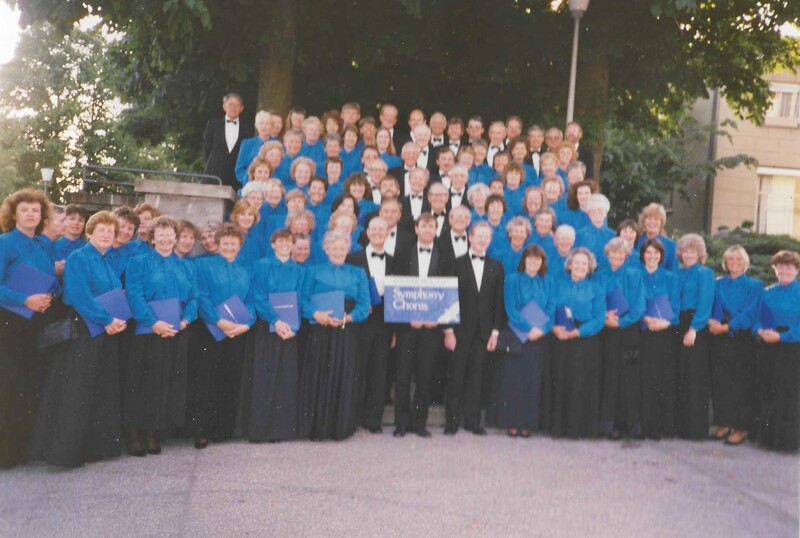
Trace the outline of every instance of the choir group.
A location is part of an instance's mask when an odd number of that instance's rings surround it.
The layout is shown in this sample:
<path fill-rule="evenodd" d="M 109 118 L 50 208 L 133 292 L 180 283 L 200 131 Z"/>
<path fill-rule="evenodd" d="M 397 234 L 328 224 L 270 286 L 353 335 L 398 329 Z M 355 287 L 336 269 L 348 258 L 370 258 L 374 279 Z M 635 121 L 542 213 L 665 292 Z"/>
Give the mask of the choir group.
<path fill-rule="evenodd" d="M 124 446 L 133 457 L 159 453 L 165 436 L 193 436 L 195 448 L 237 437 L 254 443 L 348 438 L 359 428 L 380 435 L 386 401 L 394 401 L 394 436 L 428 436 L 429 405 L 445 403 L 445 436 L 462 429 L 485 436 L 484 424 L 505 430 L 511 437 L 529 437 L 535 432 L 566 438 L 717 439 L 735 446 L 750 438 L 771 449 L 790 452 L 798 450 L 800 365 L 800 254 L 782 250 L 771 258 L 778 282 L 768 287 L 748 276 L 749 254 L 739 245 L 724 252 L 721 278 L 707 265 L 703 237 L 689 232 L 675 241 L 665 234 L 666 211 L 654 202 L 612 230 L 606 221 L 610 205 L 585 165 L 579 124 L 544 130 L 535 125 L 523 136 L 520 118 L 490 124 L 485 141 L 483 122 L 412 112 L 407 136 L 394 129 L 398 109 L 386 104 L 377 120 L 361 116 L 357 103 L 315 118 L 296 106 L 286 119 L 264 110 L 255 115 L 256 136 L 238 142 L 226 131 L 242 111 L 241 97 L 226 95 L 222 140 L 230 157 L 231 176 L 218 175 L 241 194 L 225 223 L 207 222 L 202 227 L 164 215 L 148 203 L 89 214 L 78 205 L 54 206 L 41 191 L 24 189 L 3 200 L 0 216 L 0 465 L 7 468 L 30 460 L 70 467 L 119 455 Z M 390 275 L 457 279 L 461 322 L 448 325 L 425 321 L 397 324 L 384 321 L 385 278 Z M 207 131 L 206 150 L 213 152 L 213 134 Z"/>

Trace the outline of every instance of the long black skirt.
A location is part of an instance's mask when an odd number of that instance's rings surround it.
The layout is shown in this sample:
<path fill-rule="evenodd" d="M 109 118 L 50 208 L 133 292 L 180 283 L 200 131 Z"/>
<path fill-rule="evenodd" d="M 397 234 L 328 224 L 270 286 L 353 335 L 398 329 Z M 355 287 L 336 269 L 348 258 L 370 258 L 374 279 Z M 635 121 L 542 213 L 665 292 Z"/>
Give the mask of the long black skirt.
<path fill-rule="evenodd" d="M 778 343 L 776 344 L 763 344 L 759 346 L 759 367 L 764 389 L 760 395 L 761 406 L 758 427 L 758 441 L 763 447 L 782 452 L 796 452 L 800 446 L 800 343 Z"/>
<path fill-rule="evenodd" d="M 234 433 L 246 344 L 249 332 L 232 339 L 226 338 L 219 342 L 214 339 L 203 322 L 197 321 L 189 327 L 190 340 L 188 358 L 187 405 L 186 424 L 190 433 L 196 437 L 205 437 L 217 441 L 233 438 Z"/>
<path fill-rule="evenodd" d="M 42 384 L 46 377 L 45 366 L 41 360 L 41 354 L 36 348 L 36 336 L 42 322 L 42 316 L 37 314 L 29 320 L 0 308 L 0 468 L 9 468 L 27 461 L 29 443 L 39 405 Z"/>
<path fill-rule="evenodd" d="M 676 430 L 679 437 L 692 440 L 703 440 L 708 438 L 709 432 L 709 407 L 710 385 L 709 348 L 709 334 L 707 329 L 697 331 L 695 343 L 693 347 L 687 347 L 682 344 L 683 337 L 690 327 L 693 315 L 691 311 L 683 311 L 680 316 L 681 321 L 677 338 L 678 353 L 677 376 L 676 421 Z"/>
<path fill-rule="evenodd" d="M 651 438 L 670 437 L 675 436 L 676 368 L 676 359 L 673 351 L 675 342 L 675 329 L 670 327 L 662 331 L 657 332 L 643 331 L 641 335 L 641 366 L 642 406 L 641 411 L 643 434 Z"/>
<path fill-rule="evenodd" d="M 728 426 L 740 430 L 750 430 L 753 425 L 756 390 L 756 347 L 755 340 L 749 332 L 738 332 L 733 335 L 711 336 L 711 379 L 713 403 L 714 424 Z"/>
<path fill-rule="evenodd" d="M 603 332 L 603 376 L 601 406 L 601 420 L 606 430 L 614 429 L 631 431 L 632 427 L 641 423 L 641 341 L 638 323 L 624 328 L 605 328 Z"/>
<path fill-rule="evenodd" d="M 600 341 L 598 336 L 592 336 L 563 341 L 555 339 L 551 365 L 552 399 L 552 415 L 550 423 L 550 433 L 557 437 L 580 438 L 596 438 L 600 432 L 599 415 L 601 360 Z"/>
<path fill-rule="evenodd" d="M 540 417 L 540 403 L 542 395 L 542 376 L 543 366 L 549 354 L 549 344 L 547 335 L 534 342 L 529 341 L 524 343 L 520 354 L 498 353 L 499 358 L 495 372 L 494 395 L 491 408 L 493 416 L 491 421 L 496 427 L 520 429 L 535 431 L 539 429 Z"/>
<path fill-rule="evenodd" d="M 300 385 L 300 436 L 317 440 L 330 439 L 341 440 L 349 437 L 355 432 L 355 375 L 357 359 L 357 327 L 350 325 L 343 329 L 316 325 L 310 325 L 308 333 L 307 350 Z"/>
<path fill-rule="evenodd" d="M 298 437 L 299 364 L 297 347 L 298 343 L 297 336 L 284 341 L 276 334 L 270 332 L 268 323 L 260 319 L 253 328 L 253 349 L 242 377 L 242 396 L 240 410 L 241 424 L 241 435 L 251 441 L 259 442 L 264 441 L 290 440 Z"/>
<path fill-rule="evenodd" d="M 55 348 L 48 383 L 45 390 L 30 450 L 30 459 L 67 467 L 79 466 L 88 461 L 117 457 L 121 451 L 121 424 L 119 378 L 119 335 L 111 336 L 104 332 L 94 338 L 90 336 L 83 320 L 79 318 L 77 322 L 79 338 Z"/>
<path fill-rule="evenodd" d="M 0 468 L 7 468 L 24 463 L 28 458 L 28 444 L 36 417 L 41 391 L 41 385 L 38 380 L 42 379 L 41 365 L 36 347 L 36 335 L 41 324 L 41 316 L 37 314 L 29 320 L 0 308 Z"/>
<path fill-rule="evenodd" d="M 134 336 L 131 342 L 131 347 L 127 362 L 123 400 L 123 425 L 127 428 L 150 431 L 161 431 L 182 427 L 185 422 L 187 387 L 187 351 L 189 334 L 187 330 L 182 330 L 175 337 L 163 338 L 154 334 Z"/>

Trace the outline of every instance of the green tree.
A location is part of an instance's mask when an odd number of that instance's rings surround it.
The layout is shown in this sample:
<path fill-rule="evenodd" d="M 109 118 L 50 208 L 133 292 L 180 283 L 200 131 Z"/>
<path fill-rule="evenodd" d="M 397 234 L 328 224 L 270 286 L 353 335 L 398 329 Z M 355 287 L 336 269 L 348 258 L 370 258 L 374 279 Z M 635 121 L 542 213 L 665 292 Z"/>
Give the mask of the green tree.
<path fill-rule="evenodd" d="M 741 154 L 712 161 L 698 161 L 694 153 L 696 146 L 708 140 L 711 127 L 702 126 L 686 112 L 682 113 L 661 124 L 658 129 L 639 129 L 620 122 L 607 128 L 601 184 L 602 190 L 613 202 L 609 218 L 613 225 L 626 218 L 635 218 L 642 207 L 652 202 L 667 203 L 666 196 L 673 194 L 689 200 L 686 187 L 689 180 L 696 177 L 705 177 L 717 171 L 742 165 L 752 166 L 756 164 L 755 159 Z M 735 125 L 725 125 L 716 133 L 723 136 L 729 135 L 724 129 Z"/>
<path fill-rule="evenodd" d="M 452 114 L 482 113 L 490 119 L 520 112 L 526 121 L 563 124 L 573 22 L 563 4 L 555 13 L 546 0 L 347 0 L 264 0 L 184 0 L 124 2 L 117 0 L 5 0 L 20 7 L 27 20 L 51 20 L 64 29 L 90 12 L 100 13 L 109 24 L 126 35 L 117 52 L 121 88 L 143 116 L 137 119 L 143 133 L 178 133 L 181 147 L 197 156 L 203 124 L 210 115 L 219 113 L 219 97 L 233 88 L 243 93 L 250 113 L 266 106 L 285 112 L 290 103 L 299 103 L 316 112 L 356 99 L 369 114 L 381 103 L 391 100 L 407 111 L 411 105 Z M 698 2 L 694 0 L 605 0 L 592 3 L 582 22 L 576 117 L 586 125 L 587 141 L 602 151 L 606 122 L 612 117 L 637 126 L 654 126 L 660 114 L 679 112 L 687 101 L 706 94 L 706 87 L 722 88 L 736 111 L 758 120 L 768 103 L 768 86 L 761 76 L 781 64 L 792 69 L 800 66 L 800 43 L 782 39 L 776 29 L 784 22 L 798 22 L 800 3 L 795 0 L 742 0 L 735 2 Z"/>
<path fill-rule="evenodd" d="M 170 144 L 162 141 L 157 147 L 135 141 L 121 121 L 125 108 L 111 84 L 113 68 L 108 53 L 109 39 L 100 24 L 85 30 L 75 26 L 67 35 L 61 35 L 51 24 L 41 23 L 30 27 L 22 36 L 14 60 L 0 67 L 0 158 L 0 198 L 23 186 L 41 184 L 40 168 L 51 167 L 57 170 L 51 186 L 52 198 L 62 201 L 64 192 L 81 188 L 82 165 L 89 163 L 136 167 L 161 168 L 172 162 Z"/>

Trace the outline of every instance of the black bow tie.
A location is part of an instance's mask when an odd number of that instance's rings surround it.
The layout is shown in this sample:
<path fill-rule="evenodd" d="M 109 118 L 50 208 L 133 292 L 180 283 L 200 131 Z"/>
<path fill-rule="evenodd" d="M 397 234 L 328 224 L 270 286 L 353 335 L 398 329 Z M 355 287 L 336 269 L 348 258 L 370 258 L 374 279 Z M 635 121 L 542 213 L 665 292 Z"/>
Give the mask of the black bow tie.
<path fill-rule="evenodd" d="M 230 123 L 235 125 L 238 124 L 238 120 L 228 120 L 230 119 L 226 120 L 226 123 Z"/>
<path fill-rule="evenodd" d="M 497 150 L 499 151 L 501 149 L 500 146 L 492 146 L 491 145 L 490 150 Z"/>
<path fill-rule="evenodd" d="M 423 150 L 421 150 L 421 154 L 423 155 L 427 155 L 427 149 Z"/>
<path fill-rule="evenodd" d="M 418 251 L 421 253 L 425 252 L 430 253 L 432 252 L 432 249 L 430 248 L 419 247 Z"/>
<path fill-rule="evenodd" d="M 482 256 L 475 254 L 471 254 L 471 259 L 478 259 L 482 261 L 484 261 L 485 257 L 486 256 Z"/>
<path fill-rule="evenodd" d="M 456 146 L 456 147 L 460 146 L 460 142 L 450 141 L 449 145 L 452 146 Z"/>
<path fill-rule="evenodd" d="M 390 233 L 390 237 L 395 237 L 396 233 L 397 233 L 396 230 L 391 232 Z"/>
<path fill-rule="evenodd" d="M 417 199 L 421 200 L 423 199 L 423 195 L 421 194 L 417 195 L 411 194 L 410 197 L 412 199 Z"/>
<path fill-rule="evenodd" d="M 372 186 L 371 188 L 373 192 L 375 191 L 379 191 L 380 189 L 380 188 L 376 186 Z"/>
<path fill-rule="evenodd" d="M 455 236 L 454 239 L 456 242 L 461 241 L 465 241 L 466 243 L 467 237 L 465 236 Z"/>
<path fill-rule="evenodd" d="M 451 189 L 451 195 L 463 196 L 463 191 L 452 191 Z"/>
<path fill-rule="evenodd" d="M 443 138 L 433 138 L 432 141 L 434 143 L 443 143 Z"/>
<path fill-rule="evenodd" d="M 381 259 L 382 260 L 384 259 L 385 255 L 385 253 L 381 252 L 383 253 L 374 252 L 374 250 L 371 254 L 371 257 L 375 258 L 376 257 Z"/>
<path fill-rule="evenodd" d="M 435 218 L 443 218 L 447 215 L 443 212 L 441 213 L 435 213 L 433 214 Z"/>

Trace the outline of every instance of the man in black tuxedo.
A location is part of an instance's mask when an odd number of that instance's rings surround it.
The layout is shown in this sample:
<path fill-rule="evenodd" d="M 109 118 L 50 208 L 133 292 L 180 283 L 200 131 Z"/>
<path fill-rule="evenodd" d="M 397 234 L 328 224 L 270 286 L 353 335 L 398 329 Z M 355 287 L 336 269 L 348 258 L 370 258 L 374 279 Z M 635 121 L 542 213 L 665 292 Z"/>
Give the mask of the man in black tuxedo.
<path fill-rule="evenodd" d="M 545 137 L 543 128 L 538 125 L 532 125 L 527 132 L 527 139 L 529 152 L 525 159 L 525 162 L 532 165 L 538 175 L 540 172 L 540 158 L 544 150 L 543 146 Z"/>
<path fill-rule="evenodd" d="M 442 183 L 431 183 L 428 188 L 427 198 L 430 205 L 430 212 L 436 220 L 437 224 L 436 237 L 440 236 L 449 232 L 449 225 L 447 217 L 447 205 L 450 198 L 449 192 Z"/>
<path fill-rule="evenodd" d="M 449 195 L 446 210 L 449 214 L 452 209 L 459 206 L 470 207 L 467 196 L 467 185 L 469 174 L 468 170 L 464 165 L 456 164 L 451 169 L 449 174 L 450 182 L 448 191 Z"/>
<path fill-rule="evenodd" d="M 453 152 L 457 156 L 461 146 L 465 144 L 464 139 L 465 128 L 462 118 L 455 116 L 448 119 L 447 134 L 447 145 Z"/>
<path fill-rule="evenodd" d="M 592 149 L 580 144 L 582 136 L 582 128 L 578 122 L 571 122 L 567 124 L 565 131 L 565 139 L 569 142 L 573 144 L 578 154 L 578 160 L 582 162 L 586 168 L 585 175 L 585 179 L 593 179 L 594 159 L 594 153 Z"/>
<path fill-rule="evenodd" d="M 450 226 L 449 233 L 442 235 L 436 239 L 436 244 L 449 256 L 455 260 L 464 256 L 468 253 L 469 245 L 469 239 L 467 231 L 471 221 L 471 211 L 465 206 L 459 206 L 454 208 L 449 212 L 448 219 Z"/>
<path fill-rule="evenodd" d="M 408 134 L 400 132 L 396 127 L 399 115 L 397 107 L 392 104 L 386 103 L 381 108 L 379 114 L 380 127 L 388 129 L 392 137 L 395 148 L 403 147 L 406 142 L 410 140 Z"/>
<path fill-rule="evenodd" d="M 203 137 L 203 150 L 206 163 L 204 173 L 217 176 L 222 180 L 223 185 L 227 185 L 237 190 L 242 187 L 235 175 L 235 166 L 242 141 L 252 135 L 252 130 L 242 124 L 240 115 L 244 108 L 242 97 L 234 92 L 224 95 L 223 102 L 223 108 L 225 116 L 212 119 L 207 122 Z"/>
<path fill-rule="evenodd" d="M 482 139 L 484 131 L 484 125 L 482 117 L 476 115 L 469 118 L 466 129 L 468 137 L 468 143 L 471 145 L 478 141 Z"/>
<path fill-rule="evenodd" d="M 398 225 L 402 217 L 402 206 L 400 202 L 397 198 L 385 198 L 382 202 L 379 211 L 379 216 L 387 223 L 388 231 L 384 246 L 385 250 L 394 256 L 399 252 L 409 249 L 414 242 L 414 234 L 404 229 Z"/>
<path fill-rule="evenodd" d="M 463 418 L 465 429 L 479 435 L 487 434 L 481 425 L 481 391 L 483 370 L 487 352 L 492 352 L 496 349 L 499 332 L 504 319 L 504 300 L 503 296 L 504 272 L 500 262 L 486 256 L 486 250 L 491 242 L 492 230 L 487 222 L 479 222 L 472 226 L 469 234 L 471 246 L 467 255 L 455 260 L 455 271 L 459 284 L 460 324 L 445 330 L 444 347 L 454 352 L 448 368 L 448 380 L 446 400 L 446 423 L 445 434 L 453 435 L 457 432 Z"/>
<path fill-rule="evenodd" d="M 443 148 L 436 154 L 436 164 L 430 172 L 430 183 L 438 182 L 443 183 L 449 190 L 450 184 L 449 173 L 456 161 L 455 153 L 449 148 Z"/>
<path fill-rule="evenodd" d="M 555 127 L 551 127 L 546 131 L 545 136 L 545 140 L 548 152 L 551 152 L 557 154 L 558 148 L 563 141 L 563 133 L 559 128 Z"/>
<path fill-rule="evenodd" d="M 445 132 L 447 125 L 447 120 L 443 113 L 437 111 L 432 114 L 429 123 L 431 130 L 431 145 L 438 151 L 439 148 L 444 147 L 446 143 Z"/>
<path fill-rule="evenodd" d="M 401 156 L 404 165 L 391 168 L 386 172 L 399 180 L 401 196 L 407 196 L 409 191 L 408 178 L 408 172 L 412 169 L 417 167 L 417 162 L 420 152 L 419 147 L 414 143 L 410 141 L 402 145 Z"/>
<path fill-rule="evenodd" d="M 368 318 L 359 328 L 359 340 L 355 395 L 357 424 L 376 434 L 382 432 L 381 424 L 384 408 L 385 386 L 388 356 L 393 330 L 392 326 L 384 322 L 384 277 L 394 273 L 394 258 L 383 249 L 388 232 L 388 225 L 384 219 L 377 217 L 371 220 L 366 232 L 370 242 L 364 250 L 348 254 L 346 261 L 351 264 L 362 267 L 370 280 L 371 309 Z"/>
<path fill-rule="evenodd" d="M 488 133 L 489 139 L 489 146 L 487 154 L 486 161 L 489 166 L 493 166 L 494 162 L 494 156 L 499 153 L 505 150 L 506 144 L 505 142 L 507 134 L 507 130 L 504 123 L 500 121 L 495 121 L 490 125 Z"/>
<path fill-rule="evenodd" d="M 431 131 L 429 127 L 422 122 L 414 128 L 413 133 L 414 142 L 420 151 L 417 161 L 417 166 L 429 169 L 429 171 L 436 168 L 435 155 L 435 149 L 430 142 L 431 138 Z"/>
<path fill-rule="evenodd" d="M 402 215 L 400 223 L 400 227 L 413 233 L 416 220 L 421 214 L 430 212 L 430 205 L 427 199 L 427 188 L 429 180 L 428 170 L 423 168 L 415 168 L 410 171 L 409 176 L 409 186 L 410 190 L 406 196 L 402 198 Z"/>
<path fill-rule="evenodd" d="M 397 326 L 397 352 L 395 406 L 395 437 L 401 437 L 410 431 L 422 437 L 430 437 L 430 433 L 426 428 L 430 398 L 431 384 L 431 377 L 442 341 L 442 330 L 435 322 L 429 323 L 416 322 Z M 438 248 L 435 243 L 436 220 L 429 214 L 422 214 L 416 222 L 417 241 L 409 248 L 402 252 L 397 251 L 396 274 L 424 278 L 438 276 L 453 276 L 453 260 Z M 415 380 L 415 393 L 412 405 L 410 394 L 412 373 Z"/>

